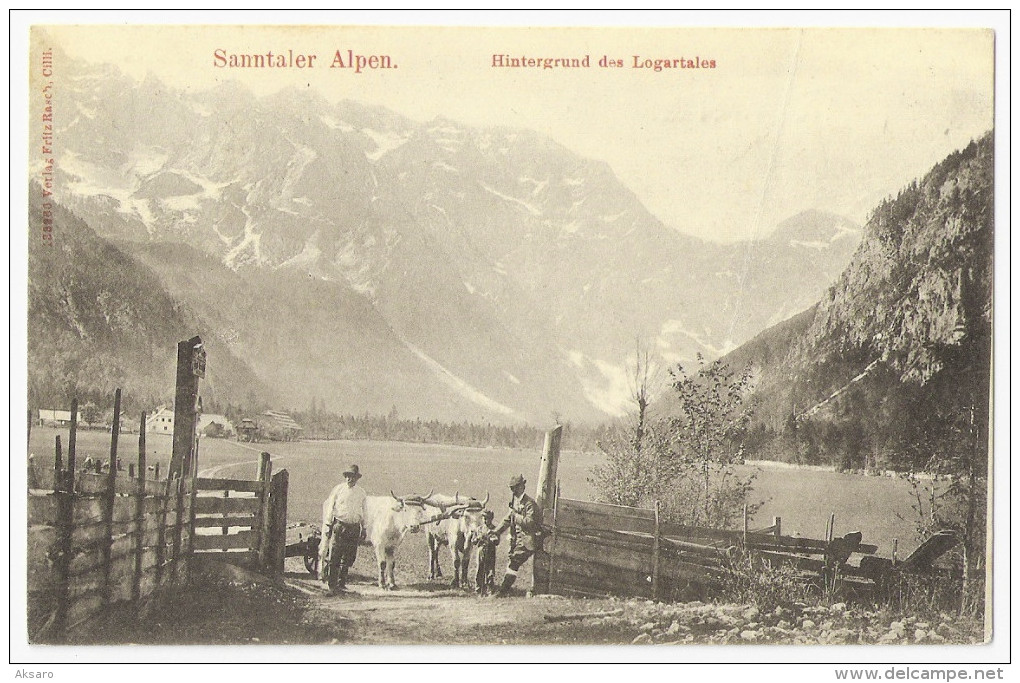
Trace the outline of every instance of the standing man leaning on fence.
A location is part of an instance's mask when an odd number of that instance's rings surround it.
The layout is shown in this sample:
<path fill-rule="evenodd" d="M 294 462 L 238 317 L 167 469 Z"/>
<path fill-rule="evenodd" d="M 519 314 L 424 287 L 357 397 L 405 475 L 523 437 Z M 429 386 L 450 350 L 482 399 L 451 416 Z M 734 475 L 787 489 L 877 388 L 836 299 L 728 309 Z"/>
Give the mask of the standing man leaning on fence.
<path fill-rule="evenodd" d="M 362 537 L 365 515 L 366 493 L 357 483 L 361 476 L 358 465 L 353 464 L 344 472 L 345 482 L 336 486 L 323 504 L 322 536 L 319 549 L 320 559 L 320 579 L 326 583 L 331 594 L 346 590 L 346 581 L 349 569 L 355 561 L 359 544 Z"/>
<path fill-rule="evenodd" d="M 512 477 L 509 482 L 512 497 L 509 506 L 510 510 L 494 533 L 500 536 L 508 527 L 511 531 L 508 566 L 501 585 L 495 594 L 499 597 L 507 596 L 511 587 L 516 580 L 520 568 L 541 546 L 542 535 L 541 512 L 535 500 L 525 493 L 526 480 L 520 474 Z"/>

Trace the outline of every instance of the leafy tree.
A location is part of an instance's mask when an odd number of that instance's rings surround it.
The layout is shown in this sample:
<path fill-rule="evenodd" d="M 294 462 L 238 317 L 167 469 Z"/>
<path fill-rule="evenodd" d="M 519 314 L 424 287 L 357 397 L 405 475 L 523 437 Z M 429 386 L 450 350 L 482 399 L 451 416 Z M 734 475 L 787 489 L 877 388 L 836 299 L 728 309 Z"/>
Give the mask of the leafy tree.
<path fill-rule="evenodd" d="M 657 377 L 649 351 L 638 338 L 635 348 L 634 362 L 629 372 L 630 397 L 636 409 L 629 426 L 616 425 L 610 433 L 597 441 L 597 447 L 605 457 L 605 463 L 594 468 L 589 481 L 607 502 L 620 505 L 637 506 L 648 502 L 650 497 L 655 495 L 658 472 L 656 451 L 645 449 L 646 442 L 655 440 L 654 432 L 648 421 L 648 409 L 653 383 Z"/>
<path fill-rule="evenodd" d="M 635 395 L 638 410 L 628 434 L 621 429 L 612 440 L 599 443 L 607 461 L 594 469 L 590 480 L 603 499 L 613 503 L 631 505 L 649 505 L 658 500 L 664 518 L 684 524 L 723 527 L 734 526 L 752 492 L 754 477 L 740 474 L 735 466 L 743 462 L 743 440 L 747 432 L 749 417 L 744 401 L 750 387 L 750 372 L 735 374 L 719 361 L 708 364 L 699 355 L 697 372 L 689 373 L 680 365 L 670 371 L 673 397 L 678 406 L 676 415 L 650 423 Z M 755 512 L 761 504 L 751 504 L 748 512 Z"/>
<path fill-rule="evenodd" d="M 750 413 L 743 404 L 751 386 L 750 369 L 738 374 L 719 361 L 707 364 L 699 354 L 697 371 L 689 374 L 681 365 L 671 371 L 672 386 L 679 404 L 679 413 L 668 420 L 665 437 L 659 445 L 659 473 L 668 489 L 666 493 L 666 516 L 686 524 L 722 527 L 732 526 L 747 503 L 753 487 L 753 475 L 740 475 L 734 466 L 743 462 L 743 441 L 749 425 Z M 753 513 L 761 504 L 751 504 L 748 511 Z"/>

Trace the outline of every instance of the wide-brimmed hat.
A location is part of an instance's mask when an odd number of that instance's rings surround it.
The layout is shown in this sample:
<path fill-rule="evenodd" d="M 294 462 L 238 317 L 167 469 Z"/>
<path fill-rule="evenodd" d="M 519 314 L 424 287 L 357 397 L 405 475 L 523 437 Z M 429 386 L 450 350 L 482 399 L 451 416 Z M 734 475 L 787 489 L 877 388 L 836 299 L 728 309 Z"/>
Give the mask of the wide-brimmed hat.
<path fill-rule="evenodd" d="M 362 475 L 360 473 L 359 468 L 357 464 L 351 464 L 348 469 L 343 472 L 344 477 L 351 476 L 356 479 L 360 479 Z"/>
<path fill-rule="evenodd" d="M 518 474 L 511 477 L 508 484 L 508 485 L 511 488 L 527 483 L 522 474 Z"/>

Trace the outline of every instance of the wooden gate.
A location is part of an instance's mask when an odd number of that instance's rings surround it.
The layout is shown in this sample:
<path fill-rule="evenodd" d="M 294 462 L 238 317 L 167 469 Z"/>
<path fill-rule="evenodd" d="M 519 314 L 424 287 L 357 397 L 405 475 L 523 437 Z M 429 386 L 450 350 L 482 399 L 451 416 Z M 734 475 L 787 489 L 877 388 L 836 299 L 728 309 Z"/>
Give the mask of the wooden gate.
<path fill-rule="evenodd" d="M 194 507 L 194 554 L 275 573 L 282 572 L 285 550 L 287 471 L 283 470 L 271 476 L 271 455 L 264 451 L 260 457 L 257 478 L 253 480 L 218 478 L 198 478 L 195 482 L 196 495 Z"/>

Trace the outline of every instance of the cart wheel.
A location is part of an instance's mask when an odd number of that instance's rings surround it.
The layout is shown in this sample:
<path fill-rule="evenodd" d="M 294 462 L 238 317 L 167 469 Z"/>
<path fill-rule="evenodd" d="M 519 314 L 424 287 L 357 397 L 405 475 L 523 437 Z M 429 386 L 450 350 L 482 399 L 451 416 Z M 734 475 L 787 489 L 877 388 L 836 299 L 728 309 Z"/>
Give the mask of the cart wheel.
<path fill-rule="evenodd" d="M 307 551 L 303 558 L 306 569 L 312 576 L 318 576 L 319 560 L 319 555 L 317 549 Z"/>

